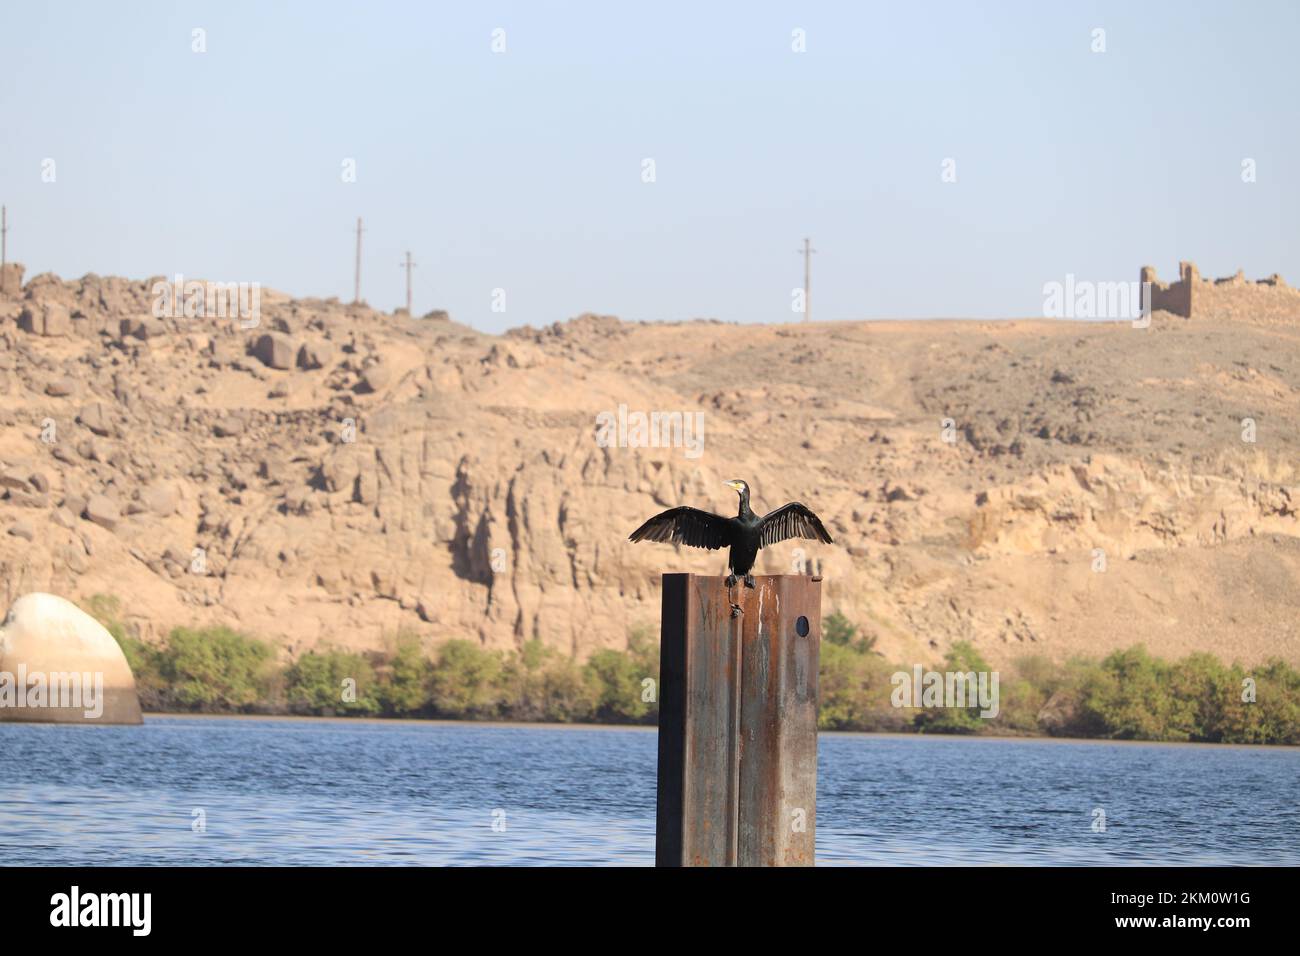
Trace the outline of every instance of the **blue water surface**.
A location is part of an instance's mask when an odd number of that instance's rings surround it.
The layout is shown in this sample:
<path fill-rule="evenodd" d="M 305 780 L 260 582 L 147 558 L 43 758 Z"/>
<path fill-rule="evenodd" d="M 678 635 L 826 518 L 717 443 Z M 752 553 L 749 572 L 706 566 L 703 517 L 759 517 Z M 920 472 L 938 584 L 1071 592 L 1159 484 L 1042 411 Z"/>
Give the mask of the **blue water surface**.
<path fill-rule="evenodd" d="M 0 864 L 513 864 L 653 864 L 657 734 L 653 730 L 390 721 L 149 717 L 142 728 L 0 724 Z M 820 736 L 816 849 L 819 864 L 1300 865 L 1300 749 L 838 734 Z"/>

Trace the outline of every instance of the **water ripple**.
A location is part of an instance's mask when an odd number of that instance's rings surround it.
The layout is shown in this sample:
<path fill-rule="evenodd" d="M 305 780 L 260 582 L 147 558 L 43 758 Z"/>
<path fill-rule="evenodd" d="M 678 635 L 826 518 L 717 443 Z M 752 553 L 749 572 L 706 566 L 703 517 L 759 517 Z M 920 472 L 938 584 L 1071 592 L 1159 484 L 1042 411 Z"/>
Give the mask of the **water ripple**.
<path fill-rule="evenodd" d="M 0 724 L 0 750 L 8 769 L 0 790 L 0 864 L 645 865 L 653 863 L 656 741 L 654 730 L 510 726 L 416 722 L 263 720 L 228 718 L 150 718 L 142 728 L 103 728 Z M 1300 864 L 1296 787 L 1300 780 L 1300 750 L 1281 748 L 1210 747 L 823 734 L 819 742 L 817 860 L 827 865 L 903 865 Z M 1104 811 L 1105 832 L 1093 830 L 1098 810 Z"/>

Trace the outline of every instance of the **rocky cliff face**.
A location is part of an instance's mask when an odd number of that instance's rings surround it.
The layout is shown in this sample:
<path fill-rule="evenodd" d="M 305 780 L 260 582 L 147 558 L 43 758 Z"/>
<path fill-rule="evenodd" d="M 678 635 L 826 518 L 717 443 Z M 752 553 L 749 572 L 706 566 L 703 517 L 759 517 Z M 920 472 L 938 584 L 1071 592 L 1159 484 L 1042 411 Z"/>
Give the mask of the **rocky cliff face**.
<path fill-rule="evenodd" d="M 1275 321 L 1191 322 L 1158 313 L 1150 329 L 1068 321 L 855 323 L 754 327 L 705 322 L 636 325 L 597 315 L 492 337 L 455 324 L 261 291 L 258 323 L 211 316 L 155 318 L 151 280 L 37 277 L 0 299 L 0 597 L 47 590 L 77 600 L 99 592 L 117 595 L 143 638 L 160 639 L 175 624 L 227 623 L 277 641 L 289 656 L 317 644 L 379 649 L 401 629 L 420 633 L 430 647 L 457 636 L 504 648 L 534 637 L 581 656 L 658 622 L 659 574 L 666 570 L 722 571 L 724 556 L 627 542 L 627 534 L 654 511 L 684 503 L 731 512 L 736 502 L 724 479 L 745 477 L 762 508 L 799 498 L 821 514 L 837 543 L 787 542 L 761 554 L 759 572 L 776 574 L 816 561 L 826 578 L 826 604 L 854 618 L 892 659 L 934 660 L 956 639 L 970 639 L 994 661 L 1025 652 L 1098 654 L 1139 641 L 1169 656 L 1202 649 L 1252 662 L 1273 655 L 1300 660 L 1300 477 L 1300 327 Z M 642 430 L 637 413 L 661 417 Z"/>

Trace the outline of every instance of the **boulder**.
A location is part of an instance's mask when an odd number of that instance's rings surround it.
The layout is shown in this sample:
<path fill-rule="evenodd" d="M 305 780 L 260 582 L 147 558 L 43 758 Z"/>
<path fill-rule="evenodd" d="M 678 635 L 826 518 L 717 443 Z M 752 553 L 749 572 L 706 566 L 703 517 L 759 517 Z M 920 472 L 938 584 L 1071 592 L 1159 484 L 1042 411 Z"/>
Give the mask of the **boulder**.
<path fill-rule="evenodd" d="M 253 355 L 265 365 L 271 368 L 285 370 L 292 369 L 298 350 L 294 341 L 283 333 L 266 333 L 257 338 L 253 347 Z"/>
<path fill-rule="evenodd" d="M 30 304 L 24 308 L 19 318 L 19 327 L 26 332 L 44 336 L 69 336 L 73 330 L 69 309 L 56 301 Z"/>
<path fill-rule="evenodd" d="M 326 491 L 333 493 L 345 490 L 355 490 L 356 479 L 361 469 L 354 446 L 341 446 L 321 464 L 320 475 Z"/>
<path fill-rule="evenodd" d="M 180 493 L 173 482 L 159 481 L 145 487 L 140 493 L 139 500 L 144 509 L 153 514 L 164 518 L 169 517 L 177 511 L 180 503 Z"/>
<path fill-rule="evenodd" d="M 105 495 L 95 494 L 90 497 L 85 507 L 84 514 L 86 519 L 111 531 L 115 529 L 121 518 L 121 513 L 118 505 Z"/>
<path fill-rule="evenodd" d="M 102 402 L 92 402 L 81 409 L 77 417 L 78 422 L 96 434 L 103 436 L 109 435 L 111 431 L 111 422 L 107 407 Z"/>
<path fill-rule="evenodd" d="M 0 489 L 25 490 L 28 486 L 28 478 L 19 470 L 6 470 L 0 470 Z"/>
<path fill-rule="evenodd" d="M 76 390 L 76 380 L 69 376 L 62 376 L 47 383 L 45 387 L 45 394 L 51 397 L 66 397 L 72 395 Z"/>
<path fill-rule="evenodd" d="M 377 502 L 379 490 L 378 475 L 374 469 L 365 469 L 358 476 L 355 492 L 355 499 L 363 504 L 373 504 Z"/>
<path fill-rule="evenodd" d="M 60 506 L 72 515 L 79 516 L 84 513 L 88 500 L 87 496 L 74 493 L 66 495 Z"/>
<path fill-rule="evenodd" d="M 366 366 L 361 373 L 361 384 L 364 391 L 372 393 L 380 391 L 391 383 L 393 376 L 391 367 L 386 364 L 377 362 Z"/>
<path fill-rule="evenodd" d="M 50 501 L 48 494 L 22 489 L 11 489 L 6 492 L 6 501 L 10 504 L 21 507 L 44 509 L 49 507 Z"/>
<path fill-rule="evenodd" d="M 123 318 L 119 323 L 119 333 L 122 338 L 131 337 L 144 341 L 163 337 L 169 332 L 166 323 L 160 318 L 152 316 Z"/>
<path fill-rule="evenodd" d="M 77 544 L 68 544 L 61 550 L 61 556 L 65 565 L 73 574 L 80 575 L 85 573 L 90 566 L 85 551 Z"/>
<path fill-rule="evenodd" d="M 245 421 L 237 415 L 227 415 L 218 420 L 213 427 L 214 434 L 218 437 L 236 437 L 244 433 L 246 426 Z"/>
<path fill-rule="evenodd" d="M 0 721 L 115 724 L 142 724 L 142 717 L 134 679 L 124 654 L 112 635 L 96 620 L 65 599 L 47 593 L 30 593 L 19 598 L 11 607 L 0 629 Z"/>
<path fill-rule="evenodd" d="M 333 346 L 327 342 L 308 342 L 303 344 L 298 353 L 297 362 L 298 366 L 304 369 L 318 369 L 323 368 L 330 364 L 333 358 Z"/>

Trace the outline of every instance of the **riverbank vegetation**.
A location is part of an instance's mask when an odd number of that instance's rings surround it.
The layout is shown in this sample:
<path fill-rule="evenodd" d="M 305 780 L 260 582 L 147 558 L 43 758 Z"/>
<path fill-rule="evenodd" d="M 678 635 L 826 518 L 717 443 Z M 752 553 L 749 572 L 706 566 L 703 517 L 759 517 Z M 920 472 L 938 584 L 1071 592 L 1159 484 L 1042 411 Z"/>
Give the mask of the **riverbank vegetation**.
<path fill-rule="evenodd" d="M 414 635 L 395 634 L 386 653 L 362 653 L 319 648 L 283 665 L 269 643 L 224 627 L 173 629 L 163 646 L 148 646 L 127 631 L 116 599 L 98 595 L 87 606 L 123 646 L 146 711 L 450 718 L 454 719 L 653 724 L 657 718 L 659 647 L 651 628 L 633 629 L 624 650 L 602 649 L 581 663 L 535 640 L 508 651 L 487 650 L 475 641 L 450 640 L 428 657 Z M 1175 662 L 1155 658 L 1139 645 L 1096 660 L 1077 659 L 1061 664 L 1029 654 L 998 670 L 997 716 L 980 717 L 981 707 L 897 707 L 899 684 L 913 681 L 912 665 L 886 661 L 844 616 L 833 613 L 822 624 L 819 722 L 822 729 L 937 733 L 1047 735 L 1135 740 L 1300 744 L 1300 671 L 1279 660 L 1248 669 L 1198 652 Z M 948 651 L 941 673 L 991 673 L 975 646 L 960 641 Z"/>
<path fill-rule="evenodd" d="M 1195 653 L 1174 662 L 1152 656 L 1140 645 L 1113 652 L 1101 660 L 1076 658 L 1061 664 L 1039 655 L 1025 655 L 999 669 L 997 715 L 991 718 L 980 717 L 980 707 L 894 707 L 894 692 L 901 677 L 911 682 L 912 667 L 887 661 L 854 637 L 852 626 L 841 621 L 842 638 L 834 638 L 833 615 L 824 622 L 821 653 L 819 722 L 822 729 L 1015 735 L 1044 735 L 1108 739 L 1300 745 L 1300 671 L 1279 659 L 1251 668 L 1222 662 L 1208 653 Z M 988 673 L 992 670 L 974 646 L 959 641 L 946 654 L 940 673 Z"/>

